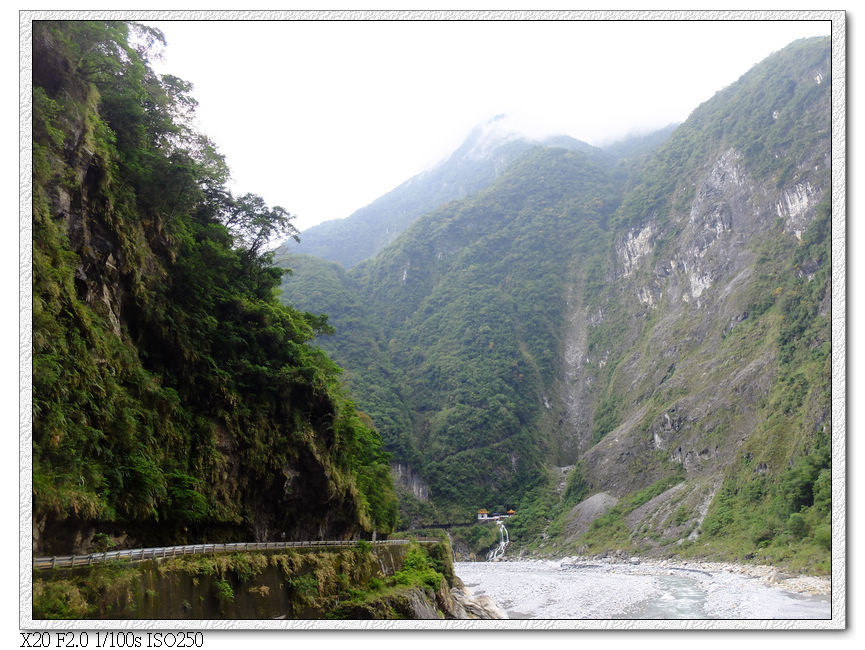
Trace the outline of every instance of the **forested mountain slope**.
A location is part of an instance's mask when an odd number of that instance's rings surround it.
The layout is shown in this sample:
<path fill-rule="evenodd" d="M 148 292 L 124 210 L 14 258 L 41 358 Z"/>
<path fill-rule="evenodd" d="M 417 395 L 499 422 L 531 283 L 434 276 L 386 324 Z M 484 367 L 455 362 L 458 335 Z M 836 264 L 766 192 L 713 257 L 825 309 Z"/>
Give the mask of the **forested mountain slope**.
<path fill-rule="evenodd" d="M 348 304 L 372 327 L 356 326 L 354 346 L 322 340 L 347 368 L 362 405 L 378 424 L 377 405 L 364 402 L 370 385 L 399 394 L 400 419 L 383 419 L 382 434 L 396 461 L 409 465 L 413 496 L 429 499 L 403 507 L 404 516 L 418 524 L 435 518 L 466 522 L 477 507 L 518 506 L 512 529 L 524 543 L 535 543 L 542 531 L 571 549 L 626 548 L 757 556 L 819 565 L 828 559 L 830 404 L 830 52 L 827 38 L 791 43 L 703 104 L 652 153 L 625 166 L 603 152 L 537 148 L 524 154 L 484 191 L 425 214 L 380 254 L 339 277 L 334 287 L 346 300 L 322 289 L 319 303 L 307 291 L 309 280 L 299 273 L 283 281 L 284 296 L 315 312 L 327 311 L 338 332 Z M 355 364 L 361 338 L 375 342 L 375 355 Z"/>
<path fill-rule="evenodd" d="M 146 59 L 162 35 L 151 29 L 119 22 L 33 22 L 33 528 L 35 553 L 66 553 L 115 544 L 348 537 L 391 529 L 396 515 L 388 462 L 377 433 L 341 388 L 338 366 L 309 341 L 324 327 L 322 320 L 281 304 L 273 296 L 283 271 L 272 267 L 262 245 L 273 235 L 292 233 L 289 213 L 252 195 L 234 197 L 226 188 L 227 166 L 208 140 L 188 126 L 195 104 L 188 85 L 175 77 L 155 75 Z"/>
<path fill-rule="evenodd" d="M 457 516 L 466 504 L 515 497 L 525 486 L 540 481 L 547 442 L 534 425 L 539 402 L 556 367 L 556 349 L 549 344 L 556 339 L 564 310 L 561 265 L 567 265 L 577 231 L 586 231 L 586 250 L 603 239 L 603 222 L 616 206 L 613 162 L 599 151 L 584 152 L 539 148 L 515 164 L 490 188 L 475 197 L 442 208 L 421 218 L 394 244 L 371 261 L 352 270 L 353 289 L 367 298 L 366 319 L 382 331 L 376 357 L 399 370 L 400 381 L 393 386 L 412 418 L 377 420 L 388 449 L 422 473 L 436 504 Z M 374 348 L 350 346 L 338 332 L 356 331 L 362 324 L 346 320 L 346 310 L 337 302 L 328 303 L 339 339 L 322 341 L 348 369 L 354 389 L 370 413 L 377 410 L 364 400 L 384 383 L 357 355 Z M 299 271 L 284 281 L 285 295 L 311 309 L 316 293 L 315 281 Z"/>

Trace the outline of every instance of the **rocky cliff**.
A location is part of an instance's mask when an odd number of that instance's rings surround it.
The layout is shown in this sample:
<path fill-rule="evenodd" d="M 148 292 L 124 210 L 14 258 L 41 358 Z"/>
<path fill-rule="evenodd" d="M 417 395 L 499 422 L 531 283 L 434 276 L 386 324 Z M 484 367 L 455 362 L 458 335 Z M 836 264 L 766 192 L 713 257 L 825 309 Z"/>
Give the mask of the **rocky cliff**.
<path fill-rule="evenodd" d="M 152 544 L 199 540 L 347 538 L 391 529 L 394 505 L 386 463 L 378 436 L 341 389 L 336 365 L 308 342 L 324 323 L 276 302 L 271 295 L 280 275 L 259 247 L 262 236 L 291 229 L 284 211 L 253 196 L 233 197 L 226 189 L 227 167 L 210 142 L 188 125 L 194 103 L 187 84 L 173 77 L 155 75 L 147 64 L 148 46 L 162 37 L 154 30 L 122 22 L 34 22 L 33 55 L 33 537 L 36 554 L 85 551 L 101 544 Z"/>
<path fill-rule="evenodd" d="M 565 419 L 578 424 L 562 432 L 579 453 L 582 480 L 593 490 L 622 497 L 680 471 L 683 480 L 645 503 L 622 508 L 628 534 L 619 543 L 662 545 L 709 539 L 723 531 L 737 539 L 736 548 L 754 551 L 795 540 L 827 549 L 828 515 L 824 480 L 828 479 L 830 294 L 829 215 L 830 172 L 829 123 L 829 54 L 825 41 L 792 44 L 698 109 L 658 152 L 654 165 L 665 164 L 665 175 L 677 168 L 662 202 L 638 204 L 626 196 L 607 268 L 607 286 L 600 301 L 573 304 L 566 344 L 580 353 L 565 356 L 562 400 Z M 651 197 L 665 181 L 647 182 L 635 191 L 636 196 Z M 769 77 L 769 91 L 758 94 L 755 86 Z M 798 484 L 796 497 L 783 496 L 792 483 Z M 584 412 L 594 410 L 592 425 L 588 428 Z M 656 174 L 651 162 L 645 175 Z"/>

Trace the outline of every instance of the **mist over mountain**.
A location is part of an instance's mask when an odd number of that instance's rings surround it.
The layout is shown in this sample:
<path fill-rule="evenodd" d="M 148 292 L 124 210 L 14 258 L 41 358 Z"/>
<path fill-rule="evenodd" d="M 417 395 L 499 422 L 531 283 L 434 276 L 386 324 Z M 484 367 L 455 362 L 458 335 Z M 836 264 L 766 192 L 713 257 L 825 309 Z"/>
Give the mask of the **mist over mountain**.
<path fill-rule="evenodd" d="M 647 154 L 662 144 L 675 130 L 680 124 L 671 124 L 663 128 L 647 133 L 632 134 L 603 145 L 602 149 L 609 154 L 617 158 L 628 159 Z"/>
<path fill-rule="evenodd" d="M 300 245 L 290 242 L 279 252 L 304 253 L 337 262 L 348 268 L 373 256 L 386 245 L 393 241 L 419 216 L 449 201 L 463 198 L 488 186 L 518 157 L 537 144 L 547 144 L 575 150 L 587 150 L 591 146 L 567 136 L 551 136 L 533 137 L 525 133 L 505 115 L 498 115 L 473 129 L 459 148 L 447 158 L 430 169 L 420 173 L 346 218 L 328 221 L 310 228 L 301 233 Z"/>
<path fill-rule="evenodd" d="M 511 535 L 528 549 L 589 552 L 615 548 L 644 553 L 688 553 L 767 560 L 824 570 L 828 567 L 831 439 L 830 70 L 829 39 L 802 39 L 770 57 L 696 109 L 683 124 L 644 139 L 600 149 L 574 141 L 531 142 L 498 131 L 496 121 L 478 128 L 449 159 L 344 220 L 307 231 L 308 244 L 281 247 L 275 261 L 295 272 L 282 280 L 282 299 L 305 311 L 327 313 L 336 334 L 317 340 L 346 369 L 346 378 L 361 408 L 371 416 L 393 458 L 404 526 L 469 522 L 477 508 L 516 508 Z M 318 236 L 332 248 L 314 248 Z M 336 253 L 337 245 L 356 254 Z"/>

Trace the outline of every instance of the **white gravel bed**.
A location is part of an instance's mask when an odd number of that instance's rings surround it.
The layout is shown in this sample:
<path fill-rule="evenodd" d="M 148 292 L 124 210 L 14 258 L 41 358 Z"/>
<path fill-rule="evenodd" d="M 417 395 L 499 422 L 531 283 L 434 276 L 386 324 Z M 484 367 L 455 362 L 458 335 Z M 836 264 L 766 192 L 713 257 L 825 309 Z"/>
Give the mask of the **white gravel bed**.
<path fill-rule="evenodd" d="M 786 575 L 771 567 L 748 566 L 720 563 L 626 560 L 622 562 L 573 557 L 560 560 L 546 560 L 456 563 L 456 573 L 474 593 L 488 596 L 513 618 L 553 619 L 682 618 L 739 619 L 817 619 L 830 617 L 830 582 L 824 578 Z"/>

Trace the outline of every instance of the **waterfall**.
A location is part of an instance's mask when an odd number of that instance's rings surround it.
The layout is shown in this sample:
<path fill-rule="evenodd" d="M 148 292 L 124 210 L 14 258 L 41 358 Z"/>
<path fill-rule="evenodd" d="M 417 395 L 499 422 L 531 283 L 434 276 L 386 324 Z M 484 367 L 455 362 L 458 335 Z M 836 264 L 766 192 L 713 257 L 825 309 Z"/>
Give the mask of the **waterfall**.
<path fill-rule="evenodd" d="M 509 543 L 509 537 L 508 532 L 503 522 L 499 521 L 498 524 L 499 525 L 500 539 L 498 545 L 487 554 L 487 561 L 492 561 L 504 556 L 505 550 Z"/>

